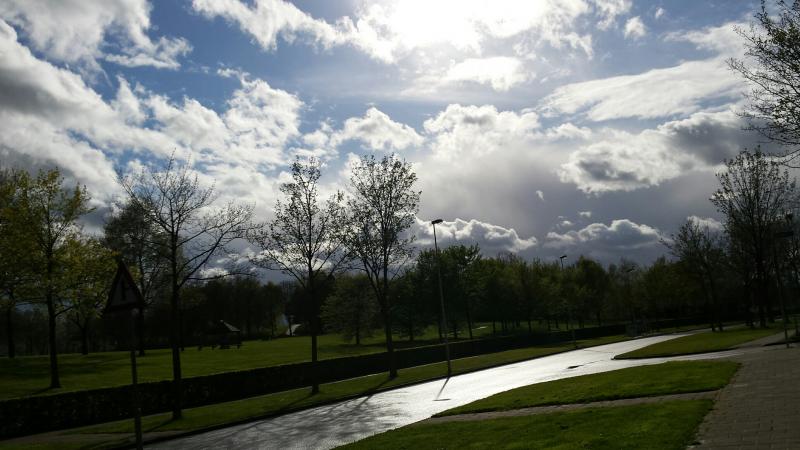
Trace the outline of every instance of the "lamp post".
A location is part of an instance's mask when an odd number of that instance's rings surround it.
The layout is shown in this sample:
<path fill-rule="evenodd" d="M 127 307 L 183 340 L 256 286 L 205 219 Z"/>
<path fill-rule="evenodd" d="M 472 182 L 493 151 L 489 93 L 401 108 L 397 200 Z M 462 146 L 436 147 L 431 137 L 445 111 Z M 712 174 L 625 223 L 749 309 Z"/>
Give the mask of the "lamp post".
<path fill-rule="evenodd" d="M 571 309 L 569 305 L 567 305 L 567 323 L 570 328 L 571 336 L 573 347 L 577 349 L 577 345 L 575 337 L 574 327 L 571 323 Z M 565 254 L 559 257 L 561 266 L 562 276 L 564 272 L 564 267 L 563 260 L 568 256 Z"/>
<path fill-rule="evenodd" d="M 451 364 L 447 328 L 447 324 L 444 305 L 441 272 L 441 263 L 436 234 L 436 229 L 435 225 L 443 222 L 443 219 L 436 219 L 431 222 L 433 228 L 435 249 L 437 264 L 437 272 L 440 298 L 441 318 L 441 325 L 443 332 L 447 365 L 447 373 L 448 379 L 451 375 Z"/>
<path fill-rule="evenodd" d="M 776 249 L 775 241 L 779 238 L 791 238 L 793 235 L 793 231 L 791 228 L 784 231 L 776 231 L 773 235 L 772 247 L 773 257 L 773 264 L 775 271 L 776 280 L 778 285 L 778 291 L 780 303 L 786 348 L 790 348 L 788 333 L 788 323 L 784 296 L 783 289 L 783 285 L 781 277 L 781 270 Z M 791 223 L 792 216 L 789 212 L 786 216 L 787 223 Z"/>

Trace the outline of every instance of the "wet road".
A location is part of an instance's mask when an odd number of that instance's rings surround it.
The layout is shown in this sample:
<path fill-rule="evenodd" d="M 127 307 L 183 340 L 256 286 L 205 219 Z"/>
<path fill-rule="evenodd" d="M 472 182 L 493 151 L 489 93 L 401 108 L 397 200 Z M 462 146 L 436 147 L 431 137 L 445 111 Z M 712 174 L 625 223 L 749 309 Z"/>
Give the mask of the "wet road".
<path fill-rule="evenodd" d="M 379 433 L 425 419 L 436 413 L 480 399 L 503 391 L 535 383 L 641 365 L 661 363 L 668 360 L 709 358 L 709 355 L 622 361 L 612 360 L 613 356 L 682 335 L 670 335 L 645 338 L 568 352 L 456 376 L 446 380 L 433 381 L 259 421 L 156 444 L 150 448 L 177 449 L 252 449 L 329 449 Z M 713 354 L 719 357 L 738 354 L 741 350 Z"/>

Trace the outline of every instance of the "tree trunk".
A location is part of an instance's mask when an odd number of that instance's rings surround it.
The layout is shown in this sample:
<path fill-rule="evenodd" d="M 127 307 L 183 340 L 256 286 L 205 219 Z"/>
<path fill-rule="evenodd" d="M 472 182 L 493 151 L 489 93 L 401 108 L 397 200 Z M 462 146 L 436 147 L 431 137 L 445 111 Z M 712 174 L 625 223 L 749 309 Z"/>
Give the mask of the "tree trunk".
<path fill-rule="evenodd" d="M 170 301 L 171 323 L 173 324 L 170 328 L 170 342 L 172 359 L 173 379 L 172 387 L 173 401 L 172 419 L 177 420 L 182 418 L 182 380 L 180 354 L 179 344 L 180 338 L 180 322 L 179 291 L 177 262 L 178 254 L 176 245 L 177 237 L 173 237 L 173 241 L 171 247 L 171 296 Z"/>
<path fill-rule="evenodd" d="M 81 355 L 89 355 L 88 332 L 88 323 L 86 323 L 80 327 L 81 335 Z"/>
<path fill-rule="evenodd" d="M 50 373 L 51 377 L 50 388 L 52 389 L 61 387 L 58 369 L 56 339 L 56 319 L 55 308 L 52 291 L 48 287 L 46 295 L 46 299 L 48 314 L 48 337 L 49 351 Z"/>
<path fill-rule="evenodd" d="M 468 301 L 464 303 L 466 304 L 465 311 L 466 319 L 468 330 L 469 338 L 470 340 L 474 339 L 473 334 L 473 326 L 470 309 L 469 303 Z"/>
<path fill-rule="evenodd" d="M 14 359 L 15 357 L 15 345 L 14 338 L 13 319 L 14 307 L 13 298 L 7 309 L 6 315 L 7 327 L 7 335 L 8 357 Z"/>
<path fill-rule="evenodd" d="M 138 352 L 138 356 L 142 357 L 145 356 L 145 351 L 144 328 L 144 308 L 140 308 L 137 317 L 137 322 Z"/>
<path fill-rule="evenodd" d="M 391 320 L 389 312 L 387 311 L 387 307 L 382 308 L 385 326 L 386 347 L 387 351 L 388 360 L 389 368 L 389 377 L 393 379 L 397 377 L 396 360 L 395 362 L 393 343 L 391 329 Z"/>

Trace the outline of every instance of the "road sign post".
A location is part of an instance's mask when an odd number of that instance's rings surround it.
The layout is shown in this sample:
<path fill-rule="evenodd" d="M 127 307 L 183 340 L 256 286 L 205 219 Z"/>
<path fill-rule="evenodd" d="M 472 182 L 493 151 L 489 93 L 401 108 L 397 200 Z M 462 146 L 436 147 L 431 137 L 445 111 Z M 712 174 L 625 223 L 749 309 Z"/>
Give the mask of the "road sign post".
<path fill-rule="evenodd" d="M 136 314 L 143 314 L 143 298 L 133 278 L 125 265 L 120 260 L 112 285 L 104 313 L 130 312 L 130 322 L 131 326 L 130 343 L 131 374 L 132 378 L 131 393 L 131 403 L 134 417 L 136 448 L 142 450 L 141 410 L 139 402 L 137 365 L 136 360 Z"/>

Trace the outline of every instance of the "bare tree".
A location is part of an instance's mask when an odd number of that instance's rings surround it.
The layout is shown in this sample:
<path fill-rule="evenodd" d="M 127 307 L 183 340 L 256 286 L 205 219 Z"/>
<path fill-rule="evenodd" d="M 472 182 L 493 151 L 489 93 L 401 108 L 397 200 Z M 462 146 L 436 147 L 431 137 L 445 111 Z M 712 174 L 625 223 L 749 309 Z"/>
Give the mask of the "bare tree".
<path fill-rule="evenodd" d="M 214 186 L 204 187 L 199 183 L 197 174 L 185 164 L 180 164 L 170 157 L 162 171 L 145 168 L 140 172 L 126 177 L 120 176 L 120 183 L 134 206 L 145 214 L 167 239 L 157 240 L 154 244 L 163 246 L 161 254 L 165 255 L 168 267 L 167 271 L 170 284 L 170 306 L 171 316 L 170 343 L 172 351 L 173 379 L 173 420 L 182 417 L 182 395 L 180 353 L 180 292 L 187 282 L 215 278 L 204 276 L 202 270 L 213 256 L 226 251 L 226 247 L 234 240 L 244 237 L 250 229 L 253 206 L 229 203 L 222 207 L 213 207 L 216 197 Z"/>
<path fill-rule="evenodd" d="M 312 365 L 318 361 L 317 337 L 320 332 L 320 301 L 318 293 L 321 283 L 328 283 L 335 274 L 344 268 L 348 257 L 344 244 L 342 229 L 344 218 L 341 193 L 336 193 L 323 204 L 319 198 L 318 183 L 321 175 L 319 162 L 313 158 L 304 163 L 298 159 L 292 165 L 292 181 L 281 185 L 280 190 L 285 199 L 276 201 L 274 219 L 250 233 L 249 240 L 258 246 L 262 251 L 251 260 L 257 265 L 272 270 L 278 270 L 296 279 L 307 298 L 311 339 L 311 353 Z M 312 386 L 312 394 L 319 392 L 319 385 L 315 367 Z"/>
<path fill-rule="evenodd" d="M 728 63 L 732 70 L 740 73 L 752 86 L 749 96 L 750 104 L 744 115 L 748 120 L 750 129 L 755 130 L 770 141 L 788 147 L 784 154 L 783 163 L 792 167 L 798 167 L 797 159 L 800 153 L 800 63 L 800 2 L 795 1 L 790 4 L 784 0 L 779 0 L 774 4 L 776 11 L 771 14 L 767 8 L 766 2 L 762 0 L 760 10 L 755 15 L 756 21 L 747 29 L 737 29 L 738 34 L 744 38 L 745 42 L 747 59 L 730 59 Z"/>
<path fill-rule="evenodd" d="M 768 285 L 769 281 L 768 264 L 775 225 L 783 222 L 785 211 L 795 197 L 795 181 L 790 179 L 787 171 L 781 171 L 779 164 L 766 156 L 758 149 L 753 153 L 744 151 L 732 160 L 726 161 L 727 171 L 717 174 L 721 187 L 711 196 L 711 201 L 726 218 L 725 226 L 728 237 L 735 242 L 738 249 L 746 254 L 754 266 L 754 275 L 758 290 L 760 326 L 766 327 L 766 314 L 770 306 Z"/>
<path fill-rule="evenodd" d="M 415 220 L 421 192 L 413 190 L 417 177 L 409 163 L 391 155 L 378 160 L 372 155 L 365 155 L 353 166 L 350 181 L 351 195 L 347 203 L 350 216 L 348 222 L 347 245 L 366 273 L 377 298 L 384 323 L 389 364 L 389 374 L 393 379 L 397 374 L 392 337 L 391 309 L 389 294 L 390 282 L 413 254 L 413 236 L 406 233 Z"/>

